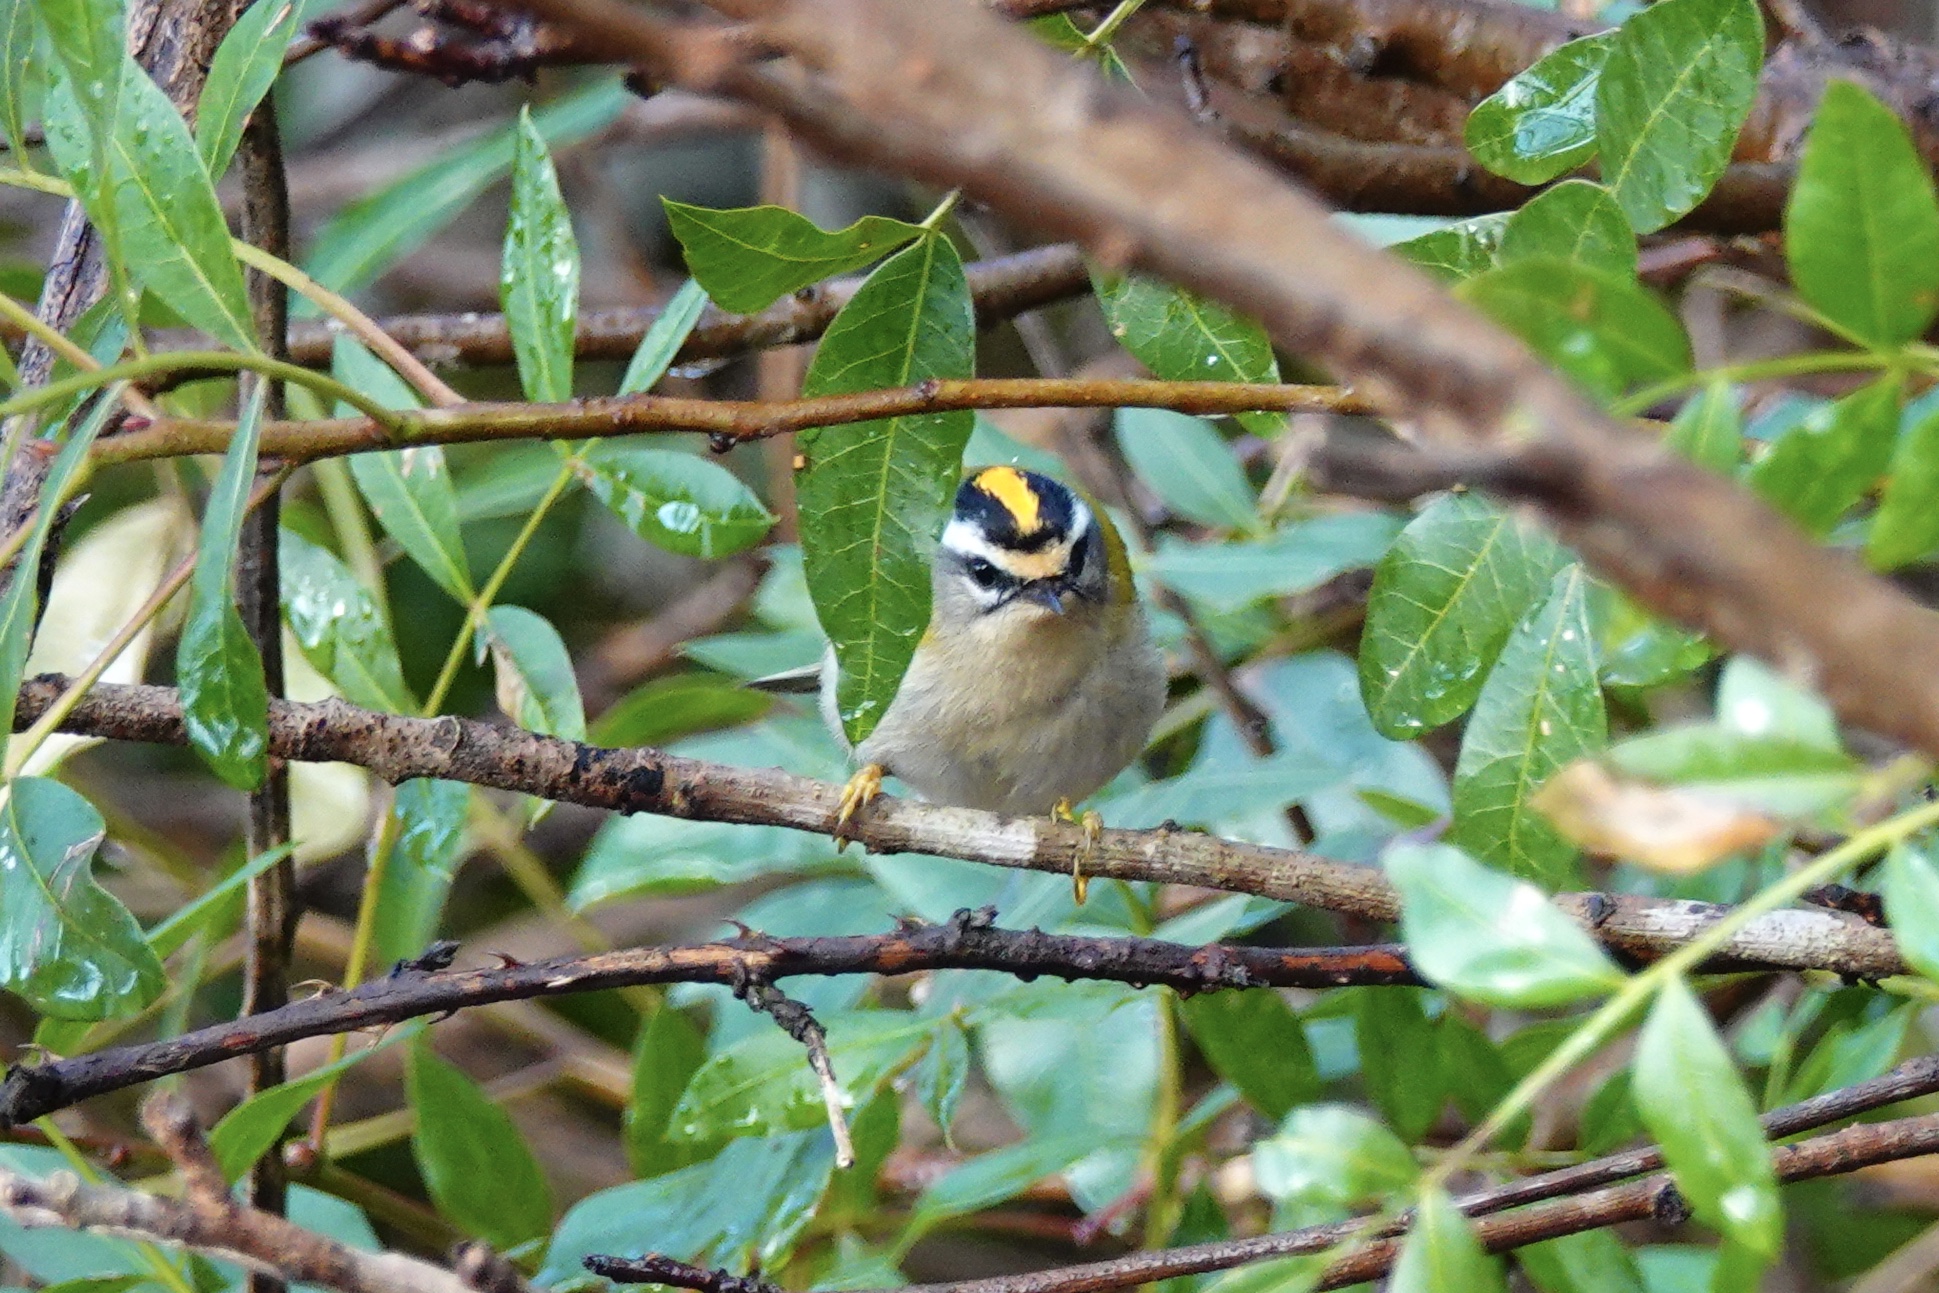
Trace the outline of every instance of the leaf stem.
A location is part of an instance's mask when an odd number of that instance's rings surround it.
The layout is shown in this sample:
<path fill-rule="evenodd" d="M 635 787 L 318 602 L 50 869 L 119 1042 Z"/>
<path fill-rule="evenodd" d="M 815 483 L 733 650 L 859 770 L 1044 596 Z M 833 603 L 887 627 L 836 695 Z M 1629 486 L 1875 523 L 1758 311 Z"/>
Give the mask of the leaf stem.
<path fill-rule="evenodd" d="M 1116 7 L 1084 39 L 1083 49 L 1087 52 L 1096 50 L 1111 40 L 1121 26 L 1143 6 L 1144 0 L 1120 0 Z"/>

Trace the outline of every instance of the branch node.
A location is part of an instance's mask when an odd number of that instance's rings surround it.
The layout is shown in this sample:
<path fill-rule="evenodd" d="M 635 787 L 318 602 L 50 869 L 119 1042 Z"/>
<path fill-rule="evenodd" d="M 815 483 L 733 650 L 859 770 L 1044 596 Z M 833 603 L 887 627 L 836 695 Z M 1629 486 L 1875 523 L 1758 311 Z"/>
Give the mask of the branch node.
<path fill-rule="evenodd" d="M 844 1170 L 855 1165 L 855 1151 L 844 1113 L 844 1098 L 834 1074 L 826 1043 L 825 1031 L 806 1004 L 795 1000 L 761 978 L 744 961 L 736 964 L 731 986 L 734 994 L 755 1011 L 768 1014 L 786 1032 L 806 1049 L 810 1064 L 818 1079 L 836 1150 L 836 1165 Z"/>

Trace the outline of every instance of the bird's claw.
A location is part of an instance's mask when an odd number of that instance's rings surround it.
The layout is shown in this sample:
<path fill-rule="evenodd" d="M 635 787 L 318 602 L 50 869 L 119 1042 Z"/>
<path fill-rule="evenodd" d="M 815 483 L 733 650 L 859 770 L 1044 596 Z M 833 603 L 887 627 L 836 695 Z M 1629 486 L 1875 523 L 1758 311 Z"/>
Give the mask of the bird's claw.
<path fill-rule="evenodd" d="M 880 795 L 885 770 L 880 764 L 869 763 L 859 768 L 844 786 L 840 800 L 833 837 L 838 849 L 843 849 L 855 838 L 848 829 L 856 813 Z"/>
<path fill-rule="evenodd" d="M 1101 816 L 1094 810 L 1087 810 L 1080 814 L 1076 813 L 1068 799 L 1060 799 L 1050 814 L 1054 819 L 1079 825 L 1083 832 L 1083 839 L 1072 858 L 1072 879 L 1074 900 L 1080 905 L 1087 901 L 1088 877 L 1086 870 L 1099 845 L 1103 823 Z"/>

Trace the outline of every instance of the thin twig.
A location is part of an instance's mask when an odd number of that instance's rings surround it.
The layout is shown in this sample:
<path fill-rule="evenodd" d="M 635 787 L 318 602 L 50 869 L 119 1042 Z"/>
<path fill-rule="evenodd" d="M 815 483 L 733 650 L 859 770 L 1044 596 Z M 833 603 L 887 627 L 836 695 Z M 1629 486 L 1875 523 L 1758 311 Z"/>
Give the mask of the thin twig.
<path fill-rule="evenodd" d="M 732 983 L 734 994 L 756 1012 L 768 1014 L 786 1033 L 804 1047 L 819 1085 L 835 1147 L 835 1165 L 845 1171 L 855 1164 L 855 1151 L 843 1107 L 843 1095 L 829 1056 L 825 1031 L 806 1005 L 790 997 L 771 984 L 756 978 L 746 977 Z"/>

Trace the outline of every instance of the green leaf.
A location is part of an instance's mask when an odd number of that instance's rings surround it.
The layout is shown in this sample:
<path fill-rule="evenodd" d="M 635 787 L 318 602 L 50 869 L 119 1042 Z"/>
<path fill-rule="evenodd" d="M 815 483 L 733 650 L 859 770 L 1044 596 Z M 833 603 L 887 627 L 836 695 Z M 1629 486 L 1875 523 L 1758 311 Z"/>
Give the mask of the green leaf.
<path fill-rule="evenodd" d="M 88 418 L 71 432 L 41 485 L 41 501 L 12 567 L 13 575 L 0 594 L 0 719 L 0 752 L 4 750 L 12 729 L 19 690 L 30 654 L 39 614 L 38 577 L 46 544 L 65 499 L 87 462 L 90 447 L 111 414 L 119 407 L 120 385 L 102 393 Z"/>
<path fill-rule="evenodd" d="M 1541 1293 L 1645 1293 L 1643 1281 L 1632 1251 L 1610 1230 L 1589 1230 L 1516 1249 L 1516 1262 Z"/>
<path fill-rule="evenodd" d="M 1483 867 L 1462 850 L 1448 845 L 1397 844 L 1384 854 L 1384 867 L 1401 898 L 1403 936 L 1415 965 L 1428 980 L 1463 997 L 1502 1007 L 1539 1009 L 1567 1003 L 1619 987 L 1625 976 L 1590 937 L 1532 885 Z"/>
<path fill-rule="evenodd" d="M 1519 336 L 1560 371 L 1605 400 L 1638 385 L 1674 379 L 1690 371 L 1690 345 L 1679 321 L 1652 293 L 1631 278 L 1584 264 L 1541 255 L 1506 264 L 1461 283 L 1456 292 Z"/>
<path fill-rule="evenodd" d="M 1633 1090 L 1641 1118 L 1659 1145 L 1680 1189 L 1698 1218 L 1768 1261 L 1776 1255 L 1783 1240 L 1783 1217 L 1768 1145 L 1749 1094 L 1705 1011 L 1681 979 L 1665 983 L 1640 1032 L 1633 1068 Z"/>
<path fill-rule="evenodd" d="M 1693 724 L 1669 727 L 1627 739 L 1610 749 L 1606 757 L 1612 766 L 1628 775 L 1714 794 L 1787 818 L 1805 818 L 1853 798 L 1863 786 L 1864 764 L 1839 751 L 1823 749 L 1788 737 L 1744 734 L 1720 725 Z"/>
<path fill-rule="evenodd" d="M 259 383 L 245 406 L 205 509 L 187 616 L 178 645 L 176 663 L 186 729 L 192 746 L 224 781 L 239 789 L 254 789 L 267 773 L 268 696 L 261 658 L 242 621 L 235 602 L 235 563 L 242 522 L 255 473 L 266 386 Z"/>
<path fill-rule="evenodd" d="M 61 1019 L 98 1020 L 134 1012 L 154 1000 L 164 988 L 163 967 L 128 910 L 94 880 L 92 862 L 105 836 L 105 823 L 90 802 L 57 781 L 21 776 L 10 783 L 0 821 L 0 988 L 16 993 L 41 1014 Z"/>
<path fill-rule="evenodd" d="M 467 852 L 466 828 L 473 794 L 468 784 L 416 777 L 397 786 L 390 811 L 396 838 L 388 864 L 381 877 L 373 930 L 373 957 L 380 965 L 420 956 L 435 935 L 452 882 Z"/>
<path fill-rule="evenodd" d="M 721 210 L 698 207 L 662 198 L 672 233 L 681 244 L 691 273 L 721 310 L 747 315 L 764 309 L 785 294 L 872 263 L 924 234 L 920 227 L 884 217 L 867 216 L 839 231 L 823 231 L 798 213 L 776 206 Z"/>
<path fill-rule="evenodd" d="M 1900 843 L 1889 852 L 1884 865 L 1882 889 L 1888 922 L 1903 959 L 1919 973 L 1939 981 L 1939 870 L 1925 851 Z"/>
<path fill-rule="evenodd" d="M 722 465 L 691 453 L 603 442 L 575 459 L 575 470 L 590 492 L 640 537 L 668 551 L 704 558 L 724 557 L 749 548 L 766 536 L 775 519 L 748 487 Z"/>
<path fill-rule="evenodd" d="M 932 549 L 949 516 L 973 416 L 965 411 L 900 417 L 804 431 L 796 441 L 805 466 L 796 476 L 805 572 L 820 621 L 836 652 L 838 710 L 849 741 L 858 745 L 873 729 L 892 700 L 930 615 Z M 959 257 L 946 237 L 931 236 L 898 253 L 871 274 L 826 332 L 804 382 L 804 395 L 815 396 L 899 386 L 933 378 L 963 378 L 973 375 L 975 352 L 973 309 Z"/>
<path fill-rule="evenodd" d="M 553 1208 L 550 1188 L 527 1143 L 507 1113 L 461 1071 L 436 1057 L 422 1035 L 414 1040 L 407 1055 L 406 1090 L 417 1123 L 412 1142 L 413 1155 L 431 1197 L 442 1214 L 501 1251 L 547 1236 L 552 1230 Z"/>
<path fill-rule="evenodd" d="M 1472 109 L 1465 127 L 1465 141 L 1472 156 L 1489 170 L 1522 184 L 1542 184 L 1588 162 L 1597 149 L 1597 84 L 1616 35 L 1611 31 L 1574 40 L 1554 49 Z"/>
<path fill-rule="evenodd" d="M 559 1225 L 535 1281 L 551 1288 L 586 1277 L 582 1260 L 587 1254 L 638 1252 L 643 1244 L 676 1259 L 741 1271 L 780 1269 L 827 1189 L 833 1172 L 832 1142 L 825 1128 L 783 1135 L 736 1139 L 712 1160 L 646 1180 L 602 1190 L 575 1203 Z"/>
<path fill-rule="evenodd" d="M 1505 212 L 1471 218 L 1392 245 L 1387 249 L 1407 259 L 1436 278 L 1446 282 L 1457 282 L 1493 267 L 1509 216 Z"/>
<path fill-rule="evenodd" d="M 1748 479 L 1755 490 L 1814 534 L 1822 535 L 1867 492 L 1887 468 L 1893 456 L 1899 421 L 1900 378 L 1889 374 L 1832 403 L 1814 410 L 1770 445 L 1768 451 L 1752 465 Z"/>
<path fill-rule="evenodd" d="M 663 377 L 708 305 L 708 297 L 696 279 L 688 278 L 672 296 L 643 336 L 618 387 L 617 395 L 624 396 L 648 392 Z"/>
<path fill-rule="evenodd" d="M 51 85 L 47 100 L 49 149 L 97 226 L 116 262 L 184 320 L 236 350 L 254 351 L 256 339 L 242 279 L 219 202 L 186 123 L 162 89 L 126 54 L 106 74 L 120 82 L 103 100 L 77 89 L 83 76 L 99 74 L 103 69 L 77 66 L 64 42 L 56 38 L 64 73 Z M 71 125 L 78 114 L 80 133 Z"/>
<path fill-rule="evenodd" d="M 1836 716 L 1827 702 L 1810 689 L 1750 656 L 1732 656 L 1720 674 L 1716 698 L 1716 712 L 1720 725 L 1748 737 L 1781 739 L 1834 754 L 1843 754 Z"/>
<path fill-rule="evenodd" d="M 1273 992 L 1213 991 L 1186 998 L 1181 1004 L 1181 1015 L 1197 1046 L 1215 1072 L 1235 1085 L 1251 1104 L 1268 1118 L 1282 1119 L 1297 1106 L 1319 1097 L 1321 1084 L 1303 1028 L 1285 1001 Z"/>
<path fill-rule="evenodd" d="M 1278 1202 L 1330 1203 L 1348 1207 L 1374 1202 L 1414 1183 L 1421 1171 L 1407 1145 L 1381 1124 L 1359 1110 L 1345 1105 L 1327 1104 L 1300 1107 L 1292 1111 L 1275 1134 L 1255 1143 L 1252 1160 L 1260 1192 Z"/>
<path fill-rule="evenodd" d="M 234 1183 L 279 1140 L 290 1123 L 313 1098 L 340 1075 L 382 1049 L 387 1041 L 358 1049 L 295 1078 L 250 1096 L 229 1110 L 210 1131 L 207 1141 L 225 1180 Z"/>
<path fill-rule="evenodd" d="M 1545 534 L 1474 494 L 1453 494 L 1438 499 L 1404 529 L 1375 572 L 1359 659 L 1361 693 L 1374 726 L 1385 736 L 1402 741 L 1451 721 L 1471 707 L 1514 625 L 1544 596 L 1554 575 L 1567 563 L 1567 555 Z"/>
<path fill-rule="evenodd" d="M 506 174 L 513 162 L 518 129 L 508 126 L 399 178 L 385 188 L 344 208 L 319 231 L 304 266 L 311 275 L 331 289 L 349 293 L 367 284 L 385 268 L 409 254 Z M 584 140 L 609 125 L 632 98 L 616 76 L 562 96 L 532 115 L 539 135 L 554 149 Z"/>
<path fill-rule="evenodd" d="M 403 679 L 396 645 L 385 616 L 376 599 L 339 558 L 285 526 L 279 540 L 281 596 L 284 618 L 304 657 L 355 705 L 396 713 L 414 713 L 417 707 Z"/>
<path fill-rule="evenodd" d="M 1785 252 L 1793 281 L 1803 298 L 1827 317 L 1874 347 L 1894 347 L 1920 336 L 1939 311 L 1939 208 L 1930 174 L 1900 117 L 1854 82 L 1833 78 L 1827 83 L 1806 139 L 1785 213 Z"/>
<path fill-rule="evenodd" d="M 803 1129 L 823 1124 L 827 1116 L 820 1085 L 801 1044 L 778 1028 L 766 1028 L 712 1056 L 697 1070 L 668 1121 L 668 1137 L 675 1141 L 702 1141 Z M 824 1020 L 830 1062 L 850 1108 L 859 1108 L 895 1076 L 908 1069 L 930 1043 L 938 1022 L 899 1011 L 862 1010 L 833 1015 Z"/>
<path fill-rule="evenodd" d="M 587 736 L 583 706 L 569 655 L 556 629 L 545 618 L 523 607 L 500 605 L 488 611 L 484 632 L 489 643 L 497 675 L 497 699 L 502 712 L 529 731 L 581 741 Z"/>
<path fill-rule="evenodd" d="M 1402 1242 L 1389 1287 L 1392 1293 L 1494 1293 L 1505 1288 L 1500 1262 L 1486 1254 L 1473 1234 L 1472 1227 L 1443 1189 L 1436 1187 L 1424 1192 L 1415 1210 L 1413 1224 Z"/>
<path fill-rule="evenodd" d="M 1434 1025 L 1424 1012 L 1421 993 L 1412 989 L 1363 989 L 1352 994 L 1355 1039 L 1361 1061 L 1360 1074 L 1370 1100 L 1398 1136 L 1409 1143 L 1418 1142 L 1438 1119 L 1446 1099 L 1449 1076 L 1443 1068 Z M 1387 1057 L 1409 1056 L 1407 1065 L 1392 1064 Z"/>
<path fill-rule="evenodd" d="M 1541 192 L 1509 217 L 1498 254 L 1502 264 L 1533 258 L 1556 258 L 1633 279 L 1637 273 L 1638 260 L 1637 241 L 1621 208 L 1603 186 L 1581 180 L 1569 180 Z"/>
<path fill-rule="evenodd" d="M 762 717 L 772 708 L 775 698 L 714 674 L 684 674 L 650 680 L 614 703 L 590 725 L 589 743 L 607 748 L 660 745 L 697 732 L 737 726 Z"/>
<path fill-rule="evenodd" d="M 1639 688 L 1657 686 L 1686 676 L 1711 659 L 1715 652 L 1706 639 L 1645 612 L 1632 599 L 1606 584 L 1595 584 L 1591 593 L 1591 618 L 1596 627 L 1597 654 L 1601 679 L 1605 686 Z"/>
<path fill-rule="evenodd" d="M 30 167 L 27 139 L 27 124 L 42 117 L 41 102 L 45 90 L 46 68 L 52 55 L 45 32 L 36 18 L 37 0 L 6 0 L 0 7 L 0 131 L 17 166 Z"/>
<path fill-rule="evenodd" d="M 315 0 L 255 0 L 237 19 L 216 50 L 198 104 L 194 134 L 205 169 L 211 177 L 220 178 L 228 168 L 248 118 L 264 98 L 282 67 L 285 51 L 298 30 L 302 29 Z"/>
<path fill-rule="evenodd" d="M 1687 400 L 1676 416 L 1665 438 L 1666 445 L 1698 464 L 1723 474 L 1733 473 L 1742 460 L 1744 428 L 1735 390 L 1727 383 L 1713 382 Z"/>
<path fill-rule="evenodd" d="M 1259 527 L 1255 496 L 1229 445 L 1208 420 L 1161 409 L 1120 408 L 1115 419 L 1117 443 L 1135 474 L 1178 517 L 1214 528 L 1256 531 Z"/>
<path fill-rule="evenodd" d="M 176 909 L 146 933 L 147 940 L 158 957 L 166 958 L 207 927 L 216 924 L 226 911 L 227 918 L 233 920 L 239 915 L 243 892 L 248 883 L 294 851 L 294 844 L 284 844 L 261 854 L 236 869 L 185 905 Z"/>
<path fill-rule="evenodd" d="M 570 400 L 581 261 L 571 222 L 546 143 L 534 124 L 529 107 L 522 107 L 517 125 L 509 220 L 503 248 L 500 295 L 524 393 L 528 401 L 558 403 Z"/>
<path fill-rule="evenodd" d="M 908 1235 L 919 1236 L 947 1218 L 973 1213 L 1019 1195 L 1035 1183 L 1065 1171 L 1097 1147 L 1087 1135 L 1067 1134 L 1032 1137 L 959 1163 L 925 1189 L 909 1222 Z"/>
<path fill-rule="evenodd" d="M 667 1134 L 670 1118 L 682 1094 L 707 1056 L 706 1041 L 683 1012 L 663 1003 L 642 1028 L 634 1049 L 631 1095 L 623 1116 L 623 1141 L 629 1166 L 637 1177 L 652 1177 L 694 1162 L 691 1143 L 673 1141 Z"/>
<path fill-rule="evenodd" d="M 1627 19 L 1614 35 L 1596 90 L 1596 132 L 1604 180 L 1639 234 L 1653 232 L 1690 211 L 1702 200 L 1728 164 L 1739 131 L 1754 100 L 1764 49 L 1763 22 L 1754 0 L 1664 0 Z"/>
<path fill-rule="evenodd" d="M 1931 406 L 1896 437 L 1881 501 L 1867 537 L 1866 558 L 1875 569 L 1888 570 L 1919 560 L 1939 547 L 1939 508 L 1932 505 L 1939 496 L 1939 405 Z"/>
<path fill-rule="evenodd" d="M 1553 890 L 1567 885 L 1575 876 L 1575 850 L 1529 804 L 1534 792 L 1559 767 L 1605 745 L 1607 721 L 1597 671 L 1592 628 L 1587 611 L 1588 578 L 1578 565 L 1556 574 L 1548 601 L 1508 641 L 1481 691 L 1464 734 L 1452 786 L 1454 825 L 1449 838 L 1479 857 Z"/>
<path fill-rule="evenodd" d="M 957 1107 L 968 1086 L 971 1070 L 971 1059 L 968 1035 L 958 1020 L 950 1018 L 939 1024 L 930 1047 L 912 1071 L 910 1085 L 912 1092 L 940 1131 L 946 1145 L 954 1146 L 952 1131 Z"/>
<path fill-rule="evenodd" d="M 1138 276 L 1092 273 L 1096 298 L 1114 337 L 1159 379 L 1169 381 L 1279 382 L 1279 368 L 1270 342 L 1260 325 L 1235 315 L 1216 304 L 1162 282 Z M 1285 414 L 1261 411 L 1237 414 L 1235 419 L 1255 434 L 1270 436 L 1285 426 Z"/>

